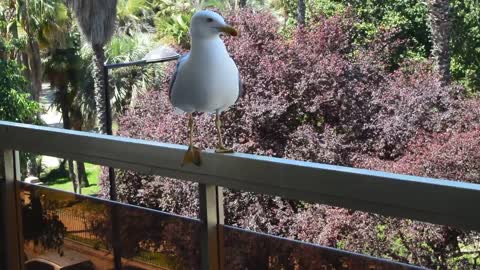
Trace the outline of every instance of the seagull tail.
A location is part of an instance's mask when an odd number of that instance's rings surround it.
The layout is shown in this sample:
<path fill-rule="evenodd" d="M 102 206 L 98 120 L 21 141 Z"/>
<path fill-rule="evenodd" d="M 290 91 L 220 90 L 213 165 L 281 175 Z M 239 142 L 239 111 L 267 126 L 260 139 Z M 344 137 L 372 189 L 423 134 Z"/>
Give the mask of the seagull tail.
<path fill-rule="evenodd" d="M 181 115 L 185 112 L 184 111 L 180 109 L 175 107 L 173 111 L 173 114 L 177 115 Z"/>

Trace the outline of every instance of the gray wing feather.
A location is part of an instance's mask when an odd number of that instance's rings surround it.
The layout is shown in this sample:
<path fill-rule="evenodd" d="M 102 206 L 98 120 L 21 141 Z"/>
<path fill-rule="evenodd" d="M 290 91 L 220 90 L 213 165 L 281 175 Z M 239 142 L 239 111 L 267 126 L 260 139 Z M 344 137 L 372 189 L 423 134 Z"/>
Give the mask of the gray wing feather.
<path fill-rule="evenodd" d="M 172 92 L 173 86 L 175 82 L 178 71 L 179 68 L 182 63 L 186 60 L 189 55 L 189 53 L 187 53 L 183 55 L 179 57 L 179 58 L 176 65 L 175 70 L 172 76 L 169 87 L 169 91 L 168 96 L 169 94 L 169 99 L 171 98 L 171 94 Z"/>

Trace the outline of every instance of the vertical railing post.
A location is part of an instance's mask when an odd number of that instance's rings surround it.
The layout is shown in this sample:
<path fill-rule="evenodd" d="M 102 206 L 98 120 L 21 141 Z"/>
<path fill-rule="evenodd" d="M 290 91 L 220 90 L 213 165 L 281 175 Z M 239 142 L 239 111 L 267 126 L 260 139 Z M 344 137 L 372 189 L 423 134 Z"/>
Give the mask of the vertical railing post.
<path fill-rule="evenodd" d="M 223 243 L 220 239 L 224 238 L 220 234 L 219 226 L 224 224 L 223 201 L 223 195 L 222 188 L 214 185 L 206 184 L 199 184 L 200 214 L 200 218 L 203 223 L 202 225 L 201 238 L 201 270 L 219 270 L 223 269 Z"/>
<path fill-rule="evenodd" d="M 121 237 L 119 223 L 119 212 L 116 205 L 114 204 L 111 209 L 112 231 L 112 239 L 113 249 L 114 265 L 116 270 L 122 270 L 121 251 Z M 112 115 L 110 99 L 109 86 L 109 69 L 105 62 L 103 69 L 104 81 L 104 91 L 105 103 L 106 125 L 106 130 L 102 130 L 102 132 L 106 132 L 108 136 L 109 135 L 113 135 L 112 124 Z M 117 193 L 115 175 L 115 171 L 113 167 L 109 167 L 108 170 L 110 193 L 110 200 L 114 201 L 118 200 Z"/>
<path fill-rule="evenodd" d="M 6 259 L 6 265 L 8 270 L 20 270 L 24 269 L 23 264 L 25 259 L 24 256 L 22 227 L 20 201 L 16 181 L 20 180 L 20 168 L 19 155 L 18 151 L 10 150 L 1 150 L 4 167 L 4 177 L 5 177 L 3 185 L 2 207 L 4 210 L 4 217 L 2 217 L 4 224 L 4 232 Z"/>

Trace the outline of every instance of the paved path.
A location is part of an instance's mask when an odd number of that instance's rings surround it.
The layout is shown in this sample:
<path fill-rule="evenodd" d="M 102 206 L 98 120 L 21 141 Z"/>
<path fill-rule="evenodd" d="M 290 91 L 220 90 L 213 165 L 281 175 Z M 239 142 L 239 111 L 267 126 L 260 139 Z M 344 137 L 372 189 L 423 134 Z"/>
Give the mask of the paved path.
<path fill-rule="evenodd" d="M 45 110 L 45 113 L 41 115 L 41 119 L 49 126 L 52 127 L 62 128 L 63 126 L 61 113 L 58 111 L 51 105 L 54 99 L 54 90 L 50 88 L 50 83 L 42 83 L 42 91 L 40 94 L 40 103 L 41 107 Z M 59 159 L 55 157 L 43 156 L 42 159 L 42 167 L 49 168 L 55 168 L 59 167 L 60 163 Z"/>
<path fill-rule="evenodd" d="M 61 128 L 63 127 L 62 122 L 62 117 L 60 112 L 58 111 L 51 105 L 54 99 L 54 90 L 50 88 L 50 84 L 48 83 L 43 83 L 42 86 L 42 91 L 40 95 L 40 103 L 41 107 L 45 110 L 45 112 L 41 117 L 41 118 L 48 126 Z"/>

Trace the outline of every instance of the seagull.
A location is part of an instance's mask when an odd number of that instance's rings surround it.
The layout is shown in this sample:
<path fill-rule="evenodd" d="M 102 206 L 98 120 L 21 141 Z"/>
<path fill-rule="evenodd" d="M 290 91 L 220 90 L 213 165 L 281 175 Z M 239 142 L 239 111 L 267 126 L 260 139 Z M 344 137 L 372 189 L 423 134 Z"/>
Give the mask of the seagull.
<path fill-rule="evenodd" d="M 190 52 L 180 56 L 170 83 L 169 94 L 169 99 L 173 107 L 188 114 L 189 142 L 189 147 L 185 155 L 182 165 L 190 163 L 201 166 L 200 149 L 193 145 L 193 133 L 194 121 L 192 113 L 196 112 L 215 113 L 215 124 L 218 138 L 218 142 L 215 152 L 220 153 L 233 153 L 231 149 L 226 148 L 223 143 L 220 115 L 237 101 L 242 91 L 242 87 L 238 69 L 235 63 L 228 53 L 220 36 L 223 32 L 232 36 L 237 36 L 237 31 L 225 22 L 220 15 L 212 11 L 204 10 L 195 13 L 192 18 L 190 26 L 191 48 Z"/>

